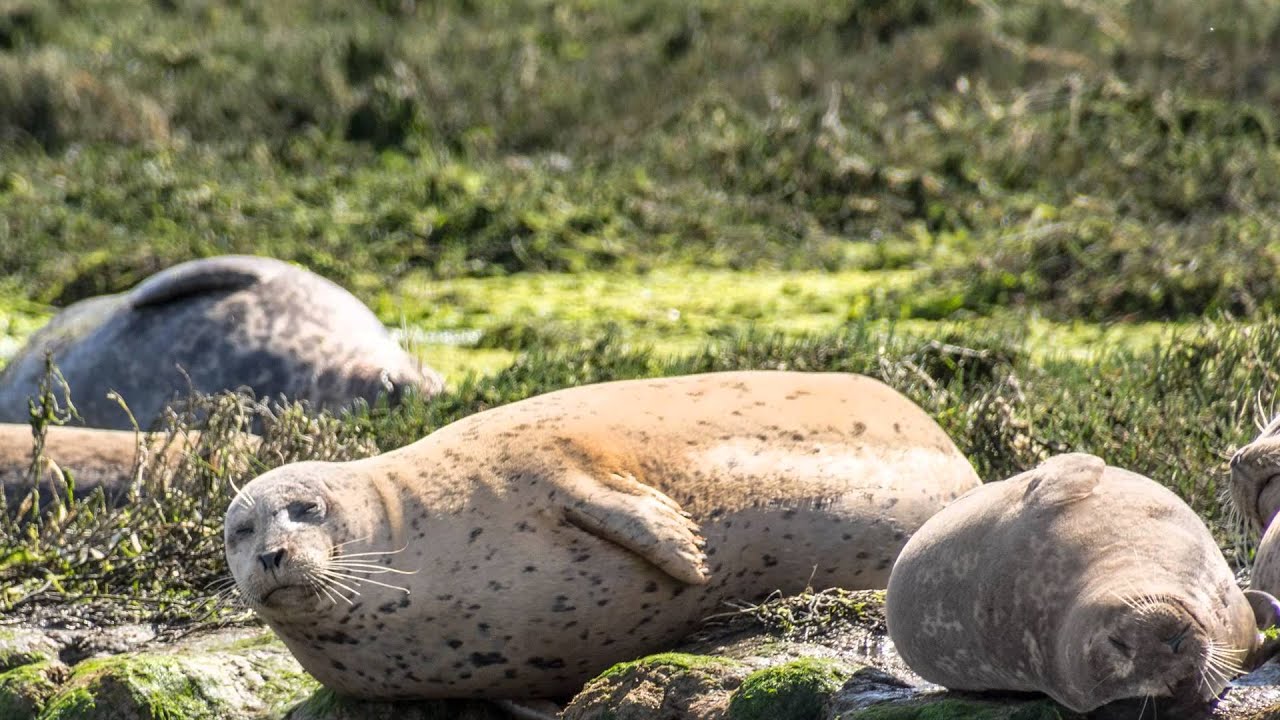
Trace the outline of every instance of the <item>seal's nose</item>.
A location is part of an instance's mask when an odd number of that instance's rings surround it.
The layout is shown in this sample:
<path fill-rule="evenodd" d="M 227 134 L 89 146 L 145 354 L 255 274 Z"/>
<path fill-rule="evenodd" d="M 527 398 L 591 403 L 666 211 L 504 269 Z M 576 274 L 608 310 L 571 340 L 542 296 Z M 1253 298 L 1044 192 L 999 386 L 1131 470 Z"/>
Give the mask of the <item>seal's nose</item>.
<path fill-rule="evenodd" d="M 261 553 L 258 558 L 264 570 L 269 571 L 279 567 L 286 555 L 286 551 L 282 548 L 274 551 Z"/>

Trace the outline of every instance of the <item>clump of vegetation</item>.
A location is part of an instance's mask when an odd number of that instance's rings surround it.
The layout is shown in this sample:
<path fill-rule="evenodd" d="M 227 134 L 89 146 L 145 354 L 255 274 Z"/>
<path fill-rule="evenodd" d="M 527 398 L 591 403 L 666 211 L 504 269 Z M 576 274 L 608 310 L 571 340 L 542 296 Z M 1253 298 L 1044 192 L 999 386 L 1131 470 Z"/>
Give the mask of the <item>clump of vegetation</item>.
<path fill-rule="evenodd" d="M 43 382 L 43 396 L 32 403 L 34 442 L 30 492 L 15 508 L 0 508 L 0 610 L 10 615 L 61 616 L 81 623 L 88 619 L 177 622 L 218 617 L 236 609 L 223 601 L 231 588 L 223 554 L 222 518 L 238 486 L 270 468 L 298 460 L 341 460 L 372 455 L 377 447 L 360 430 L 329 415 L 311 413 L 305 405 L 262 402 L 234 393 L 195 397 L 165 414 L 154 433 L 141 434 L 126 503 L 110 502 L 101 488 L 86 497 L 76 497 L 73 473 L 56 470 L 61 482 L 52 487 L 53 498 L 40 498 L 47 459 L 43 457 L 43 440 L 48 427 L 72 418 L 75 408 L 61 403 L 52 370 Z"/>
<path fill-rule="evenodd" d="M 747 677 L 730 699 L 728 717 L 734 720 L 799 720 L 819 717 L 832 696 L 856 670 L 838 661 L 806 658 L 756 671 Z"/>

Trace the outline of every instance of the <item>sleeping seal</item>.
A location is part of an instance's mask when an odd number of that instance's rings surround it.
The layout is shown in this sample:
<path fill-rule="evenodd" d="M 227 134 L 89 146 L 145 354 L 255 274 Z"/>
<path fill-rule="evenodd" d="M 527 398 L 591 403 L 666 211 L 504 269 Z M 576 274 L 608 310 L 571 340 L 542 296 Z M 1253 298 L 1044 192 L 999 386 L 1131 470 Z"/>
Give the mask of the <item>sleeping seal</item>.
<path fill-rule="evenodd" d="M 1233 677 L 1263 661 L 1274 649 L 1258 629 L 1272 627 L 1280 609 L 1269 594 L 1240 591 L 1212 536 L 1196 514 L 1169 489 L 1140 475 L 1112 467 L 1090 454 L 1056 456 L 1030 472 L 971 491 L 924 524 L 903 549 L 889 582 L 886 616 L 891 639 L 908 665 L 925 679 L 958 690 L 1041 691 L 1074 711 L 1085 712 L 1119 699 L 1173 696 L 1180 702 L 1199 702 L 1216 697 Z"/>
<path fill-rule="evenodd" d="M 397 345 L 371 311 L 343 288 L 313 273 L 267 257 L 225 256 L 182 263 L 150 277 L 129 292 L 87 299 L 69 306 L 37 332 L 0 375 L 0 421 L 26 422 L 28 396 L 36 394 L 49 351 L 70 386 L 72 399 L 87 426 L 132 430 L 128 414 L 107 394 L 113 390 L 123 397 L 141 428 L 151 428 L 165 405 L 182 395 L 248 388 L 258 397 L 308 401 L 319 409 L 339 409 L 360 397 L 372 403 L 380 393 L 396 397 L 407 387 L 429 395 L 443 388 L 437 373 L 421 367 Z"/>

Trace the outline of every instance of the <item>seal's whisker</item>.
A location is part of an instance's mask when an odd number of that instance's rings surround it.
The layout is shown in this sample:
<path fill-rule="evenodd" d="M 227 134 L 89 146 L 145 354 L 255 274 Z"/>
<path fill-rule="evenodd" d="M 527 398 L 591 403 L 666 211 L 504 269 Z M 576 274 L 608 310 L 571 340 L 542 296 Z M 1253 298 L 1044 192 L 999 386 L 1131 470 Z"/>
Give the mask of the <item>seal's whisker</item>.
<path fill-rule="evenodd" d="M 1211 640 L 1207 647 L 1207 661 L 1214 667 L 1234 676 L 1243 673 L 1243 661 L 1245 653 L 1241 650 L 1227 647 Z"/>
<path fill-rule="evenodd" d="M 354 572 L 363 572 L 373 574 L 380 574 L 391 573 L 405 575 L 412 575 L 417 574 L 419 570 L 408 571 L 389 567 L 360 562 L 350 563 L 339 560 L 334 560 L 329 563 L 330 566 L 339 567 Z"/>
<path fill-rule="evenodd" d="M 404 587 L 393 585 L 368 578 L 364 578 L 344 573 L 330 569 L 326 569 L 318 572 L 325 577 L 336 583 L 335 578 L 340 578 L 352 582 L 357 585 L 368 583 L 389 589 L 396 590 L 403 592 L 407 595 L 410 594 L 410 590 Z"/>
<path fill-rule="evenodd" d="M 340 553 L 335 558 L 353 558 L 377 556 L 394 555 L 402 552 L 407 549 L 408 545 L 406 545 L 397 550 L 385 551 L 372 551 L 356 553 Z"/>
<path fill-rule="evenodd" d="M 362 595 L 356 588 L 348 586 L 346 583 L 340 580 L 331 573 L 324 571 L 320 571 L 315 574 L 326 582 L 335 587 L 358 596 Z M 343 580 L 356 582 L 352 583 L 358 586 L 362 579 L 340 576 Z"/>
<path fill-rule="evenodd" d="M 1113 598 L 1119 601 L 1126 606 L 1135 611 L 1139 611 L 1136 602 L 1130 597 L 1123 595 L 1118 591 L 1112 589 L 1111 594 Z"/>
<path fill-rule="evenodd" d="M 330 588 L 319 578 L 309 575 L 308 580 L 312 587 L 318 589 L 317 598 L 321 592 L 334 605 L 338 605 L 338 597 L 345 601 L 349 605 L 353 605 L 352 601 L 344 595 L 335 592 Z"/>
<path fill-rule="evenodd" d="M 362 542 L 366 542 L 372 538 L 372 532 L 371 534 L 361 537 L 334 544 L 333 549 L 337 549 L 352 544 Z"/>

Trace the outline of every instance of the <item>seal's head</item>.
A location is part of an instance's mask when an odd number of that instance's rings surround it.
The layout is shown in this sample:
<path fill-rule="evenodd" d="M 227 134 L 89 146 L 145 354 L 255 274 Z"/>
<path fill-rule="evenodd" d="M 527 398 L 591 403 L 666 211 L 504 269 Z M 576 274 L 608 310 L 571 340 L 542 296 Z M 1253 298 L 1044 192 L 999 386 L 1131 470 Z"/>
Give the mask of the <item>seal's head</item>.
<path fill-rule="evenodd" d="M 1230 460 L 1231 477 L 1230 492 L 1234 509 L 1252 531 L 1263 532 L 1280 510 L 1280 416 L 1276 416 L 1262 431 L 1256 439 L 1236 452 Z"/>
<path fill-rule="evenodd" d="M 1108 592 L 1085 600 L 1073 610 L 1071 619 L 1062 626 L 1059 641 L 1059 671 L 1065 680 L 1059 700 L 1075 709 L 1088 709 L 1126 698 L 1169 697 L 1188 702 L 1205 702 L 1218 696 L 1230 680 L 1263 662 L 1274 651 L 1259 629 L 1273 626 L 1280 608 L 1270 595 L 1250 591 L 1245 595 L 1233 587 L 1216 612 L 1205 612 L 1212 604 L 1195 600 L 1180 592 L 1122 595 Z"/>
<path fill-rule="evenodd" d="M 288 465 L 265 474 L 244 487 L 233 500 L 227 512 L 224 529 L 225 551 L 229 567 L 242 596 L 252 609 L 269 618 L 273 615 L 336 602 L 332 562 L 342 541 L 337 539 L 344 528 L 325 471 L 332 463 L 307 462 Z"/>

